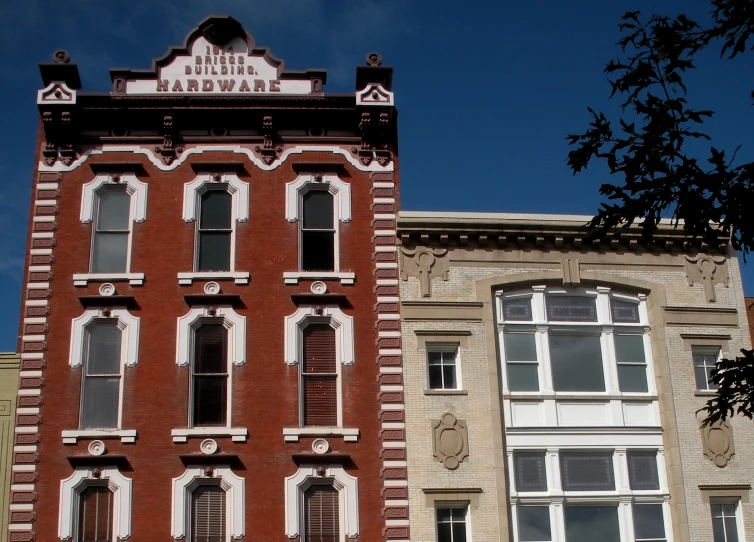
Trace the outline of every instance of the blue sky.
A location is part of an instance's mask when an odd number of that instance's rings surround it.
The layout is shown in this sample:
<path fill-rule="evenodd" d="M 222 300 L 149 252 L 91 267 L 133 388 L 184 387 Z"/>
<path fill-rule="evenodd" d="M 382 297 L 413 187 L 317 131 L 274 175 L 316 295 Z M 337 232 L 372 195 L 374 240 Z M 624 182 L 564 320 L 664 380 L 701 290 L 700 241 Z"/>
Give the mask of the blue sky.
<path fill-rule="evenodd" d="M 4 4 L 0 21 L 0 44 L 5 52 L 0 73 L 0 98 L 5 105 L 5 129 L 0 131 L 0 294 L 5 301 L 0 308 L 0 350 L 15 350 L 37 119 L 35 96 L 41 84 L 37 63 L 50 61 L 53 50 L 67 48 L 80 70 L 85 91 L 106 91 L 110 89 L 109 67 L 146 68 L 171 45 L 180 44 L 189 30 L 208 14 L 229 14 L 241 21 L 260 46 L 267 46 L 292 69 L 325 68 L 329 71 L 327 92 L 353 92 L 354 70 L 370 51 L 380 51 L 386 64 L 395 67 L 394 90 L 399 111 L 403 209 L 594 214 L 599 205 L 598 186 L 609 179 L 599 166 L 573 178 L 565 163 L 568 148 L 564 135 L 586 128 L 586 106 L 615 111 L 615 104 L 608 105 L 609 86 L 601 70 L 616 52 L 618 18 L 627 10 L 656 11 L 672 15 L 683 13 L 703 21 L 708 17 L 708 0 L 611 0 L 530 0 L 525 2 L 382 0 L 277 0 L 273 2 L 253 0 L 69 0 L 64 6 L 51 0 L 27 0 Z M 732 150 L 742 142 L 741 158 L 754 159 L 751 128 L 754 124 L 754 108 L 748 106 L 754 79 L 750 56 L 734 62 L 718 62 L 711 53 L 702 58 L 699 72 L 689 76 L 690 100 L 701 109 L 715 109 L 716 115 L 707 128 L 719 147 Z M 754 296 L 754 263 L 743 270 L 746 293 Z"/>

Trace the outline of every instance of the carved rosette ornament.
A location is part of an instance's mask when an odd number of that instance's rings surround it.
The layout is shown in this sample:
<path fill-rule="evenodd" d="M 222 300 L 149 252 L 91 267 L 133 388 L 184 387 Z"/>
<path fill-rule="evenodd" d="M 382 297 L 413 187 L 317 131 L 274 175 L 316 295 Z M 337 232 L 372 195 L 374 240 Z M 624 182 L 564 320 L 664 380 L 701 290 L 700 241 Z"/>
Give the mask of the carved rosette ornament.
<path fill-rule="evenodd" d="M 686 262 L 686 273 L 689 286 L 701 283 L 704 287 L 706 299 L 710 302 L 716 302 L 715 285 L 722 284 L 727 288 L 729 283 L 729 275 L 725 257 L 693 257 L 685 256 Z"/>
<path fill-rule="evenodd" d="M 401 249 L 402 260 L 401 275 L 403 281 L 407 281 L 409 277 L 414 277 L 418 279 L 420 283 L 422 297 L 431 297 L 432 293 L 431 288 L 431 280 L 436 277 L 441 277 L 443 281 L 448 281 L 448 276 L 449 262 L 447 256 L 447 249 L 418 248 L 414 250 Z"/>
<path fill-rule="evenodd" d="M 463 460 L 468 457 L 469 453 L 468 448 L 468 431 L 464 420 L 459 420 L 451 413 L 445 413 L 440 420 L 432 420 L 432 442 L 433 456 L 435 460 L 441 462 L 447 469 L 452 470 L 456 469 Z"/>
<path fill-rule="evenodd" d="M 735 453 L 732 429 L 728 421 L 711 424 L 700 428 L 703 454 L 718 467 L 722 468 L 726 466 Z"/>

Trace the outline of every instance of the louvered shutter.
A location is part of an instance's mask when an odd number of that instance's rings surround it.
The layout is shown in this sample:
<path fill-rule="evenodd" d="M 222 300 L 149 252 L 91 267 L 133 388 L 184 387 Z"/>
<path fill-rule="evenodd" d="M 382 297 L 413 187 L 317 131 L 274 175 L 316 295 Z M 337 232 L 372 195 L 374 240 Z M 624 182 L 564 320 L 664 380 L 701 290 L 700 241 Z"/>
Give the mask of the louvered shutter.
<path fill-rule="evenodd" d="M 337 426 L 337 388 L 335 331 L 327 325 L 317 324 L 308 326 L 304 331 L 304 361 L 302 369 L 303 373 L 304 426 Z"/>
<path fill-rule="evenodd" d="M 315 486 L 309 488 L 305 493 L 305 527 L 304 538 L 305 542 L 339 542 L 339 505 L 338 492 L 330 486 Z"/>
<path fill-rule="evenodd" d="M 79 511 L 78 542 L 112 542 L 112 492 L 106 487 L 89 487 L 81 493 Z"/>
<path fill-rule="evenodd" d="M 192 519 L 191 542 L 226 542 L 226 495 L 224 490 L 216 486 L 201 486 L 192 493 Z"/>

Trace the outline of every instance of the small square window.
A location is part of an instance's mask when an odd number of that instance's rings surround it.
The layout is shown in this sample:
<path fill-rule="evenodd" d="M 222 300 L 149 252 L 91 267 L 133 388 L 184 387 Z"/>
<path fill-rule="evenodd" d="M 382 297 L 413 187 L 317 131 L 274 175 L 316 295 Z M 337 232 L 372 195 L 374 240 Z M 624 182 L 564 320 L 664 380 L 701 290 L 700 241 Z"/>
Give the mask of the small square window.
<path fill-rule="evenodd" d="M 427 356 L 429 389 L 438 390 L 456 390 L 460 388 L 459 383 L 457 357 L 458 347 L 435 345 L 437 346 L 428 346 Z"/>
<path fill-rule="evenodd" d="M 739 511 L 738 502 L 716 502 L 712 501 L 711 506 L 713 537 L 714 542 L 740 542 L 738 525 L 739 521 L 738 515 Z"/>
<path fill-rule="evenodd" d="M 663 542 L 666 540 L 664 524 L 663 508 L 662 504 L 634 504 L 633 509 L 635 538 L 637 542 Z"/>
<path fill-rule="evenodd" d="M 436 511 L 437 542 L 467 542 L 467 524 L 468 506 L 438 507 Z"/>
<path fill-rule="evenodd" d="M 548 542 L 552 540 L 551 536 L 550 515 L 548 506 L 517 506 L 518 524 L 518 538 L 520 542 Z"/>
<path fill-rule="evenodd" d="M 720 349 L 700 348 L 693 348 L 692 353 L 695 373 L 696 389 L 704 391 L 716 391 L 716 386 L 711 381 L 711 372 L 716 366 L 717 361 L 720 359 Z"/>
<path fill-rule="evenodd" d="M 651 452 L 639 451 L 628 451 L 627 458 L 629 474 L 629 482 L 631 490 L 660 490 L 657 464 L 657 453 L 652 451 Z"/>
<path fill-rule="evenodd" d="M 613 464 L 613 454 L 609 452 L 560 452 L 562 486 L 565 491 L 615 491 Z"/>
<path fill-rule="evenodd" d="M 547 491 L 547 484 L 545 464 L 545 452 L 514 452 L 513 456 L 514 464 L 516 491 L 521 492 Z"/>

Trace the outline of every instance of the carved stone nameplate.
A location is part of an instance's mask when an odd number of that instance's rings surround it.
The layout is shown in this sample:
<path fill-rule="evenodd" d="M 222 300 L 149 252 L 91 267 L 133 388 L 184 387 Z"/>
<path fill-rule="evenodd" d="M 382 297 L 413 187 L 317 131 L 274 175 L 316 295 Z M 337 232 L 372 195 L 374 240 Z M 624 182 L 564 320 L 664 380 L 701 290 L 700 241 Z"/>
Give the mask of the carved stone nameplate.
<path fill-rule="evenodd" d="M 703 454 L 717 466 L 721 468 L 726 466 L 735 453 L 732 429 L 728 421 L 724 422 L 719 422 L 706 426 L 700 427 L 702 443 Z"/>
<path fill-rule="evenodd" d="M 468 431 L 464 420 L 459 420 L 451 413 L 445 413 L 440 420 L 432 420 L 432 436 L 433 456 L 435 460 L 441 462 L 447 469 L 452 470 L 456 469 L 463 460 L 468 457 L 469 453 L 468 446 Z"/>

